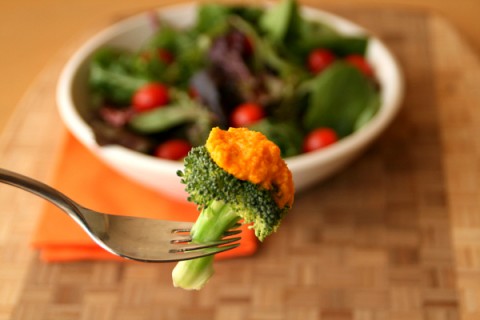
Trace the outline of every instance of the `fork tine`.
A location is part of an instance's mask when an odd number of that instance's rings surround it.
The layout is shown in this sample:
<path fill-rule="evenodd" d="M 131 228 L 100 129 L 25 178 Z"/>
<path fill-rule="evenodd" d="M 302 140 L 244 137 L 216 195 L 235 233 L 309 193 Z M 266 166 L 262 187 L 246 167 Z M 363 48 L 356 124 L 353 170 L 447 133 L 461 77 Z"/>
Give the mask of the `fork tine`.
<path fill-rule="evenodd" d="M 171 253 L 190 251 L 204 249 L 221 246 L 224 245 L 232 243 L 240 240 L 241 238 L 242 237 L 237 237 L 235 238 L 229 238 L 216 241 L 212 241 L 203 243 L 191 243 L 183 245 L 176 245 L 171 249 L 168 251 Z"/>
<path fill-rule="evenodd" d="M 176 222 L 174 227 L 172 227 L 171 232 L 174 233 L 185 233 L 190 232 L 191 229 L 194 223 L 195 222 Z"/>
<path fill-rule="evenodd" d="M 190 232 L 194 224 L 194 222 L 175 222 L 175 226 L 172 228 L 171 232 L 174 233 L 185 233 Z M 240 227 L 243 224 L 237 223 L 231 227 L 230 230 L 236 229 Z"/>
<path fill-rule="evenodd" d="M 243 231 L 241 230 L 230 230 L 226 231 L 223 235 L 224 237 L 228 237 L 234 235 L 240 234 Z"/>
<path fill-rule="evenodd" d="M 186 234 L 183 236 L 180 235 L 171 239 L 170 243 L 174 244 L 178 243 L 182 243 L 191 242 L 192 240 L 192 238 L 190 234 Z M 223 235 L 223 237 L 228 237 L 239 234 L 243 231 L 241 230 L 227 230 Z"/>
<path fill-rule="evenodd" d="M 172 252 L 172 261 L 185 260 L 187 260 L 199 258 L 211 255 L 216 254 L 233 249 L 239 246 L 240 244 L 238 243 L 236 244 L 235 244 L 213 248 L 208 248 L 191 251 Z"/>
<path fill-rule="evenodd" d="M 187 235 L 171 238 L 170 243 L 173 244 L 187 243 L 192 241 L 192 238 L 190 234 L 187 234 Z"/>

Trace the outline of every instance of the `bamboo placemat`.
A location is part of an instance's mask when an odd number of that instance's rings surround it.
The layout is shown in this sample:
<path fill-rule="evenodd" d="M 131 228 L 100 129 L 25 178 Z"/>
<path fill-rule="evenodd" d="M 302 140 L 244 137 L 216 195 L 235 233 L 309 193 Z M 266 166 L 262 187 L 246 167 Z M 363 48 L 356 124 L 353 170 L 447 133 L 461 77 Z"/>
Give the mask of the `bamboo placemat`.
<path fill-rule="evenodd" d="M 278 232 L 266 241 L 254 257 L 217 262 L 215 277 L 200 293 L 171 288 L 170 272 L 174 265 L 106 262 L 90 262 L 59 264 L 43 264 L 27 245 L 41 206 L 41 201 L 15 189 L 0 185 L 0 319 L 28 320 L 33 319 L 242 319 L 294 319 L 351 320 L 480 319 L 480 143 L 477 138 L 480 132 L 480 90 L 480 66 L 478 60 L 446 21 L 431 13 L 383 8 L 337 8 L 328 9 L 362 24 L 384 39 L 398 57 L 406 76 L 407 91 L 404 107 L 396 120 L 383 136 L 357 161 L 340 174 L 297 196 L 295 207 Z M 1 166 L 47 181 L 64 131 L 55 110 L 54 92 L 56 80 L 63 61 L 59 58 L 45 70 L 29 91 L 0 140 Z"/>

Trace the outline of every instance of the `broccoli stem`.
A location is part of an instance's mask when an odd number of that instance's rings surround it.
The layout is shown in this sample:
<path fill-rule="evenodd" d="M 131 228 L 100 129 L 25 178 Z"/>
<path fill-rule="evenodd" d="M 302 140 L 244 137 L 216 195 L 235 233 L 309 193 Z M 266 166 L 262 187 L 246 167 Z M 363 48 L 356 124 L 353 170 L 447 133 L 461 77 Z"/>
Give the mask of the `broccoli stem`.
<path fill-rule="evenodd" d="M 204 243 L 221 239 L 224 233 L 235 225 L 241 219 L 229 205 L 222 201 L 213 201 L 210 205 L 200 212 L 199 216 L 191 231 L 192 238 L 192 242 L 197 243 Z M 189 290 L 200 290 L 214 273 L 213 266 L 214 255 L 211 255 L 206 257 L 179 262 L 172 271 L 172 277 L 174 286 Z"/>

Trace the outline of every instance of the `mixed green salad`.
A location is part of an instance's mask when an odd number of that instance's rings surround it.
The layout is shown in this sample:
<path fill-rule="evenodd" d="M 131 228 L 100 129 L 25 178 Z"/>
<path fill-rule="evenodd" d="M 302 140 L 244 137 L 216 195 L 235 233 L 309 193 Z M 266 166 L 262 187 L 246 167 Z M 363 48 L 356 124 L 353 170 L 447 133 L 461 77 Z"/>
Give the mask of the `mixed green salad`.
<path fill-rule="evenodd" d="M 142 153 L 173 160 L 183 159 L 192 147 L 203 145 L 212 127 L 248 127 L 261 132 L 280 147 L 284 158 L 319 149 L 337 141 L 359 129 L 374 116 L 380 106 L 379 87 L 374 71 L 365 56 L 369 40 L 367 36 L 344 36 L 323 23 L 304 19 L 295 0 L 283 0 L 270 8 L 237 5 L 203 4 L 199 6 L 194 24 L 187 29 L 179 29 L 159 19 L 152 23 L 155 33 L 142 48 L 135 53 L 111 47 L 102 48 L 95 53 L 90 64 L 89 83 L 91 91 L 91 107 L 86 119 L 91 126 L 100 145 L 118 144 Z"/>

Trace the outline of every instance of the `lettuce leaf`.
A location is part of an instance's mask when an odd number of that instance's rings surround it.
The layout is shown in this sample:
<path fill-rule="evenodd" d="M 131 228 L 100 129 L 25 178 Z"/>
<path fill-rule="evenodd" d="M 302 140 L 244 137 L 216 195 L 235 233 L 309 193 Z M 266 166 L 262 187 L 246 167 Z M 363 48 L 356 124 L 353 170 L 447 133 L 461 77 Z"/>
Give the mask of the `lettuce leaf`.
<path fill-rule="evenodd" d="M 307 130 L 312 130 L 319 127 L 328 127 L 334 129 L 340 137 L 345 137 L 358 129 L 358 122 L 362 115 L 368 118 L 369 114 L 373 115 L 378 107 L 380 102 L 377 91 L 372 81 L 364 76 L 358 69 L 343 61 L 337 61 L 314 79 L 311 86 L 310 96 L 307 108 L 303 118 L 303 124 Z"/>

